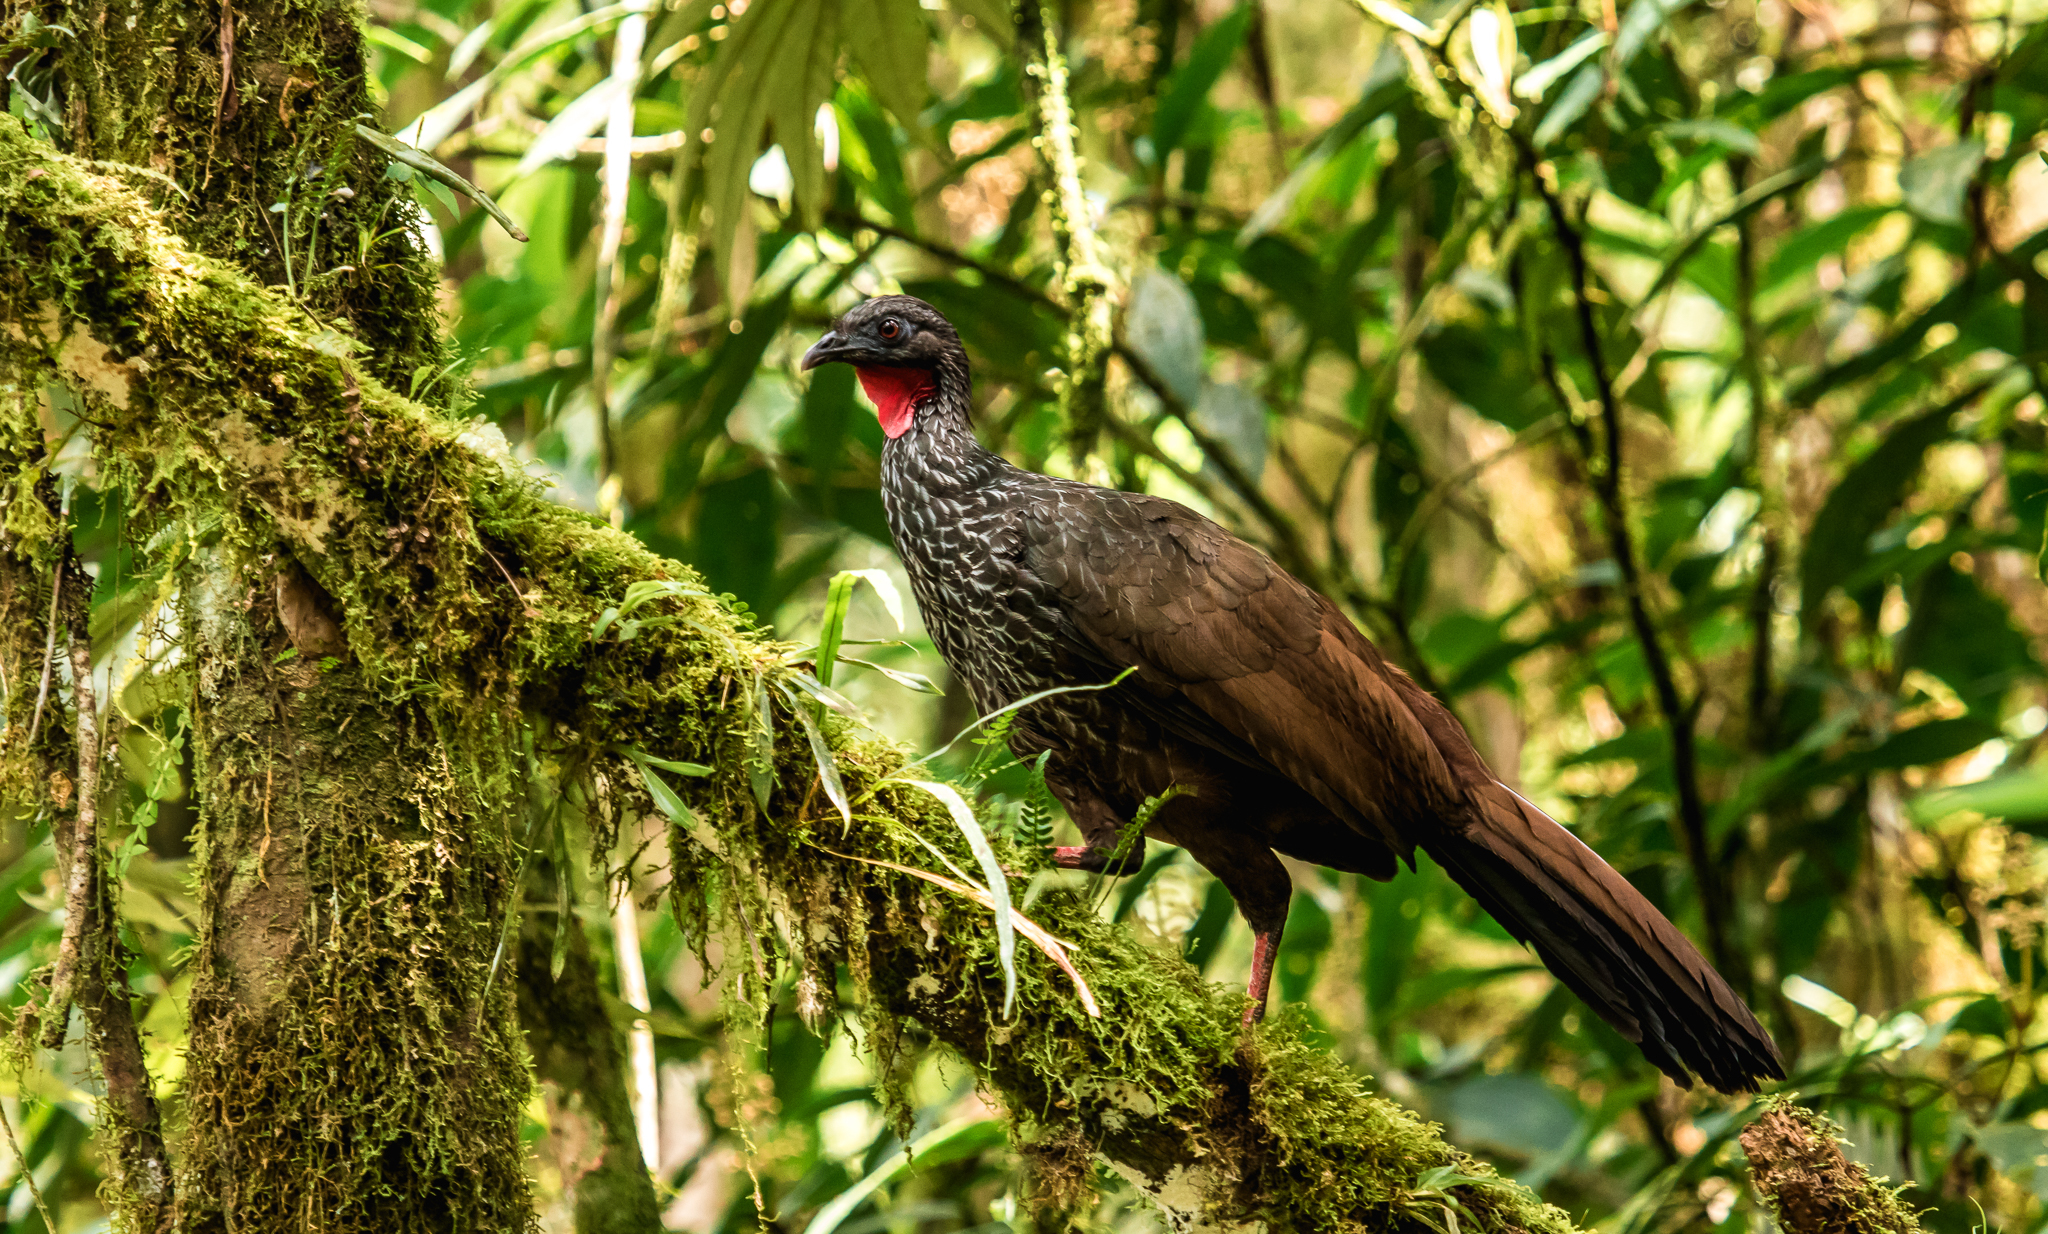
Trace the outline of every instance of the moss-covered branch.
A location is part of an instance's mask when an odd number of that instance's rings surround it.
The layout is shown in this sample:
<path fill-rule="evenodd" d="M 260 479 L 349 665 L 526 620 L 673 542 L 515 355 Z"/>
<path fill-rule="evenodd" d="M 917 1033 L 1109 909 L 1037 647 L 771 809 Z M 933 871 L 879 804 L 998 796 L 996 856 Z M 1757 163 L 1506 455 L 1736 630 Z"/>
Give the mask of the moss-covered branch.
<path fill-rule="evenodd" d="M 1017 1009 L 1004 1020 L 997 949 L 986 911 L 926 882 L 827 850 L 917 867 L 932 863 L 918 835 L 973 865 L 939 802 L 900 781 L 901 752 L 835 717 L 826 736 L 854 806 L 850 828 L 826 802 L 807 741 L 780 688 L 797 671 L 786 649 L 697 589 L 693 575 L 596 521 L 552 503 L 505 458 L 494 433 L 437 417 L 380 387 L 341 335 L 232 269 L 191 254 L 123 186 L 0 125 L 0 415 L 20 419 L 51 380 L 82 393 L 103 483 L 123 488 L 139 541 L 208 543 L 221 555 L 288 552 L 333 603 L 349 661 L 329 696 L 310 680 L 298 706 L 333 709 L 308 719 L 336 742 L 438 716 L 441 728 L 391 746 L 412 758 L 439 745 L 445 764 L 489 777 L 478 787 L 428 771 L 428 780 L 477 799 L 422 828 L 476 819 L 527 766 L 574 770 L 613 811 L 652 809 L 624 749 L 711 765 L 713 775 L 674 782 L 690 812 L 670 833 L 675 911 L 693 940 L 721 934 L 737 1001 L 765 1008 L 769 987 L 789 979 L 811 1020 L 828 1014 L 842 967 L 860 993 L 869 1044 L 887 1061 L 909 1020 L 959 1051 L 1011 1113 L 1019 1142 L 1053 1177 L 1079 1187 L 1099 1159 L 1151 1194 L 1179 1229 L 1263 1219 L 1290 1229 L 1442 1230 L 1450 1208 L 1462 1230 L 1570 1232 L 1566 1216 L 1442 1142 L 1435 1128 L 1373 1093 L 1283 1018 L 1249 1036 L 1238 1026 L 1242 1000 L 1100 920 L 1081 897 L 1054 891 L 1031 914 L 1070 947 L 1102 1010 L 1091 1017 L 1066 977 L 1034 949 L 1020 950 Z M 497 927 L 477 918 L 506 893 L 449 875 L 462 929 Z M 667 579 L 676 586 L 594 636 L 599 617 L 636 583 Z M 257 764 L 246 759 L 241 777 L 202 785 L 212 792 L 259 793 Z M 444 1051 L 471 1023 L 446 1016 L 428 1050 Z M 476 977 L 474 949 L 447 975 L 462 990 Z M 451 836 L 501 861 L 499 839 Z M 374 982 L 342 952 L 337 979 Z"/>
<path fill-rule="evenodd" d="M 1740 1141 L 1749 1160 L 1752 1179 L 1786 1234 L 1920 1234 L 1920 1221 L 1894 1189 L 1843 1154 L 1838 1128 L 1824 1117 L 1785 1098 L 1766 1098 L 1766 1111 L 1741 1133 Z"/>

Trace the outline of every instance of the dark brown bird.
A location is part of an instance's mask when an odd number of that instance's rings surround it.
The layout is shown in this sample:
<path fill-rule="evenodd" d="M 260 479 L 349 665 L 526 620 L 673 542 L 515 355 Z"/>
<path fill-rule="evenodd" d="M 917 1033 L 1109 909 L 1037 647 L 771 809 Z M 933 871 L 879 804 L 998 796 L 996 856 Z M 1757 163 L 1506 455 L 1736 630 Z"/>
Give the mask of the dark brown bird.
<path fill-rule="evenodd" d="M 1135 669 L 1114 689 L 1058 695 L 1022 709 L 1010 733 L 1014 752 L 1029 759 L 1050 750 L 1045 776 L 1088 843 L 1054 851 L 1061 867 L 1105 870 L 1124 825 L 1148 798 L 1181 788 L 1151 819 L 1145 835 L 1184 848 L 1226 885 L 1256 936 L 1247 1021 L 1261 1014 L 1292 891 L 1280 854 L 1386 881 L 1421 847 L 1568 986 L 1682 1086 L 1697 1074 L 1721 1091 L 1743 1091 L 1784 1073 L 1773 1043 L 1744 1004 L 1682 934 L 1600 857 L 1493 775 L 1452 713 L 1389 662 L 1332 604 L 1207 518 L 1173 501 L 1024 472 L 981 446 L 970 429 L 970 367 L 955 330 L 932 306 L 908 296 L 881 296 L 855 307 L 806 353 L 802 365 L 853 364 L 886 432 L 881 478 L 888 521 L 933 641 L 985 714 L 1048 687 L 1098 685 Z M 1142 860 L 1143 839 L 1119 872 Z"/>

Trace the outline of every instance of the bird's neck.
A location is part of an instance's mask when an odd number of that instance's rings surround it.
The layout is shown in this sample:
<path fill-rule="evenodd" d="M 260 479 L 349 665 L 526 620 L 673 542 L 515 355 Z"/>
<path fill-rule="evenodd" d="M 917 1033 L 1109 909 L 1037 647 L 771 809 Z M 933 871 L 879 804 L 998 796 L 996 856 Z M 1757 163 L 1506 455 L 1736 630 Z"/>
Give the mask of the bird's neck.
<path fill-rule="evenodd" d="M 1014 469 L 999 456 L 980 445 L 970 425 L 967 397 L 942 379 L 937 390 L 919 403 L 907 429 L 885 441 L 883 452 L 883 481 L 886 492 L 899 499 L 921 504 L 940 497 L 955 497 L 984 487 Z"/>

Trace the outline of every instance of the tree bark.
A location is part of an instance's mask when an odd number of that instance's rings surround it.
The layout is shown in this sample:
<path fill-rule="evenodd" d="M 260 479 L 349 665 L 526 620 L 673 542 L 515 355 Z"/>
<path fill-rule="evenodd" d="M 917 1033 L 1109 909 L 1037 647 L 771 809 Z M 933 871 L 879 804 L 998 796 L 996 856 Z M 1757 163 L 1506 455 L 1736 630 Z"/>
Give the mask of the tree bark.
<path fill-rule="evenodd" d="M 505 772 L 444 741 L 446 717 L 420 701 L 386 702 L 360 667 L 297 656 L 268 570 L 219 555 L 188 580 L 186 614 L 199 678 L 194 706 L 202 835 L 197 858 L 201 933 L 193 965 L 180 1196 L 184 1230 L 373 1230 L 520 1229 L 532 1221 L 517 1127 L 529 1086 L 512 1022 L 510 986 L 484 987 L 515 870 Z"/>
<path fill-rule="evenodd" d="M 1823 1117 L 1788 1100 L 1770 1098 L 1765 1113 L 1742 1132 L 1739 1140 L 1750 1161 L 1751 1178 L 1786 1234 L 1919 1234 L 1922 1227 L 1914 1212 L 1883 1179 L 1874 1179 L 1862 1165 L 1849 1160 L 1841 1150 L 1839 1130 Z"/>

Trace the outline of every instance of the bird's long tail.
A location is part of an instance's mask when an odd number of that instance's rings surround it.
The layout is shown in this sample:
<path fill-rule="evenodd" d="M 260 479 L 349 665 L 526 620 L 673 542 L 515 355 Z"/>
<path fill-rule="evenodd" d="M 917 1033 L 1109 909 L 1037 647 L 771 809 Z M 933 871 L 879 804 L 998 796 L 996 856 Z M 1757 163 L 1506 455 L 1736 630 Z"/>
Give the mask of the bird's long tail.
<path fill-rule="evenodd" d="M 1693 1072 L 1723 1092 L 1753 1091 L 1761 1080 L 1784 1078 L 1777 1048 L 1750 1010 L 1684 935 L 1617 871 L 1537 807 L 1490 777 L 1466 788 L 1476 809 L 1463 826 L 1446 828 L 1423 843 L 1426 850 L 1514 936 L 1533 947 L 1551 971 L 1668 1076 L 1689 1088 Z"/>

